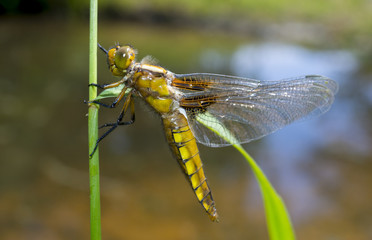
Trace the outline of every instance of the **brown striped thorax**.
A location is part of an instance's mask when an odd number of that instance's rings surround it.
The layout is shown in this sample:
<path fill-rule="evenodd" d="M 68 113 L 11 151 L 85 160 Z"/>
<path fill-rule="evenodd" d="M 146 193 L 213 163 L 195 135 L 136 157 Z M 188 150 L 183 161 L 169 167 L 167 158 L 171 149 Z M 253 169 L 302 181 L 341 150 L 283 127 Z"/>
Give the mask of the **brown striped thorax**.
<path fill-rule="evenodd" d="M 117 45 L 107 50 L 98 45 L 106 53 L 109 68 L 113 75 L 122 78 L 118 81 L 110 84 L 98 85 L 92 85 L 106 89 L 122 86 L 111 105 L 107 105 L 98 101 L 93 102 L 109 108 L 115 108 L 120 102 L 124 102 L 119 117 L 115 122 L 106 124 L 101 127 L 111 127 L 98 140 L 91 156 L 97 147 L 99 142 L 117 127 L 121 125 L 128 125 L 134 123 L 134 95 L 139 96 L 161 117 L 167 141 L 172 153 L 179 164 L 198 201 L 213 221 L 218 221 L 218 215 L 209 185 L 205 173 L 197 144 L 200 143 L 210 147 L 220 147 L 249 142 L 258 139 L 275 131 L 295 121 L 324 113 L 329 109 L 334 99 L 338 86 L 336 82 L 326 77 L 317 75 L 309 75 L 277 81 L 263 81 L 247 78 L 207 73 L 175 74 L 162 67 L 158 66 L 148 57 L 139 62 L 135 62 L 136 52 L 130 45 Z M 122 121 L 129 108 L 131 116 L 130 121 Z"/>

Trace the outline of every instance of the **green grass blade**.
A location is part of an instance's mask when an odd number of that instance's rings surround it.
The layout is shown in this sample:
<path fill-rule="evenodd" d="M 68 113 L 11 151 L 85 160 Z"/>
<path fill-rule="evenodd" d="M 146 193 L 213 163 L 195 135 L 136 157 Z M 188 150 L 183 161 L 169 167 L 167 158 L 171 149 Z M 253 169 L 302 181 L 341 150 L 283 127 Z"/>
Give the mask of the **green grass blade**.
<path fill-rule="evenodd" d="M 101 240 L 101 223 L 100 200 L 99 168 L 99 159 L 98 148 L 94 155 L 89 160 L 89 171 L 90 193 L 90 215 L 91 237 L 92 240 Z M 91 0 L 90 5 L 90 26 L 89 49 L 89 83 L 97 83 L 97 36 L 98 0 Z M 96 142 L 98 138 L 98 106 L 93 104 L 89 104 L 88 113 L 88 132 L 89 154 L 93 151 Z M 89 100 L 91 101 L 97 97 L 97 91 L 96 87 L 89 87 Z"/>
<path fill-rule="evenodd" d="M 223 126 L 218 120 L 208 113 L 204 113 L 197 116 L 197 120 L 212 131 L 219 135 L 220 137 L 233 144 L 234 147 L 245 157 L 247 161 L 250 165 L 259 184 L 260 188 L 263 198 L 264 203 L 269 235 L 271 240 L 294 240 L 295 236 L 289 216 L 284 203 L 281 198 L 276 192 L 262 171 L 250 155 L 238 144 L 238 140 L 225 128 Z"/>
<path fill-rule="evenodd" d="M 241 146 L 236 144 L 237 145 L 233 145 L 246 159 L 250 165 L 259 184 L 261 192 L 263 196 L 264 203 L 269 235 L 271 240 L 283 240 L 281 239 L 291 240 L 295 239 L 294 231 L 287 211 L 285 205 L 280 196 L 275 190 L 270 183 L 263 172 L 256 163 L 253 159 Z"/>

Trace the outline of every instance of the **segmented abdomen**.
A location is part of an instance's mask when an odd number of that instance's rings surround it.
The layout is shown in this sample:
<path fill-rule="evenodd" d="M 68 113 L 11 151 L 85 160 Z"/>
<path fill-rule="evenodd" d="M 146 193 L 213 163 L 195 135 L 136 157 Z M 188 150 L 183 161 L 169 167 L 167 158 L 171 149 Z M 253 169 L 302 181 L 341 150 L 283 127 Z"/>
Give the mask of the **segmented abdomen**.
<path fill-rule="evenodd" d="M 173 153 L 177 159 L 191 186 L 198 200 L 206 211 L 213 222 L 214 221 L 218 221 L 218 216 L 213 198 L 204 173 L 203 166 L 199 153 L 195 138 L 189 127 L 186 117 L 177 111 L 168 116 L 163 118 L 163 122 L 167 139 Z"/>

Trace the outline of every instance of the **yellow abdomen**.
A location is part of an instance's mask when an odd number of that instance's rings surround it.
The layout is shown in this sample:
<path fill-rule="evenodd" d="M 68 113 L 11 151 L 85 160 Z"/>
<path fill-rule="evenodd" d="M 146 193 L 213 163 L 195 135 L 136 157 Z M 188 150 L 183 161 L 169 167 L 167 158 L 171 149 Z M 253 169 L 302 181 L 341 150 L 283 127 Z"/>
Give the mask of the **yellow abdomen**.
<path fill-rule="evenodd" d="M 165 131 L 166 137 L 172 152 L 178 161 L 198 200 L 213 221 L 218 221 L 218 216 L 213 198 L 205 176 L 196 141 L 194 136 L 189 127 L 187 119 L 180 111 L 180 109 L 174 109 L 174 100 L 170 94 L 164 72 L 161 68 L 149 65 L 147 65 L 147 70 L 151 69 L 155 72 L 138 72 L 135 76 L 135 88 L 152 108 L 161 115 Z"/>
<path fill-rule="evenodd" d="M 213 198 L 204 173 L 203 166 L 195 138 L 189 127 L 186 117 L 178 111 L 173 113 L 171 117 L 167 118 L 163 118 L 163 122 L 168 142 L 173 153 L 177 159 L 193 190 L 198 200 L 206 211 L 211 219 L 214 221 L 218 221 L 218 216 Z"/>

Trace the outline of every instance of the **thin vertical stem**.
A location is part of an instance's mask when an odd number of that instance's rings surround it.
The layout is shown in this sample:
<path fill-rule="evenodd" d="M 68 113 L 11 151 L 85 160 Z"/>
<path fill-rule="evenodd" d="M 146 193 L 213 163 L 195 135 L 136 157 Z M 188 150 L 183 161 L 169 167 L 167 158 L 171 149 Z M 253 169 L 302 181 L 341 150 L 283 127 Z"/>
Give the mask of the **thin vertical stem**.
<path fill-rule="evenodd" d="M 99 153 L 98 148 L 89 160 L 89 171 L 90 193 L 90 215 L 91 237 L 92 240 L 101 240 L 101 221 L 100 198 L 99 169 Z M 89 83 L 97 83 L 97 29 L 98 7 L 98 0 L 90 0 L 90 26 L 89 49 Z M 93 104 L 89 104 L 88 113 L 88 131 L 89 155 L 93 150 L 98 137 L 98 106 Z M 96 98 L 97 94 L 97 89 L 94 87 L 89 87 L 89 99 L 90 101 Z"/>

